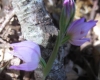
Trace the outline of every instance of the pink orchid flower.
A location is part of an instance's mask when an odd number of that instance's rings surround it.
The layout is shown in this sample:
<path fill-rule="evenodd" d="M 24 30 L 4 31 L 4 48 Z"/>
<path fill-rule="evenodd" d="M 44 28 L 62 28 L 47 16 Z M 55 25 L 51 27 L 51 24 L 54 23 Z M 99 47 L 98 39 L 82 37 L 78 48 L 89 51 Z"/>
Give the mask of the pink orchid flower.
<path fill-rule="evenodd" d="M 67 35 L 70 37 L 69 42 L 74 45 L 79 46 L 80 46 L 84 43 L 88 41 L 90 41 L 90 39 L 86 38 L 85 37 L 90 29 L 94 27 L 95 26 L 97 21 L 91 20 L 87 22 L 86 23 L 84 18 L 82 18 L 80 19 L 75 21 L 68 27 L 67 31 Z"/>
<path fill-rule="evenodd" d="M 30 71 L 35 70 L 38 66 L 40 60 L 41 54 L 40 55 L 41 51 L 40 53 L 40 47 L 35 43 L 31 41 L 24 41 L 22 42 L 11 44 L 11 46 L 13 49 L 11 52 L 11 54 L 19 58 L 25 62 L 26 63 L 21 64 L 17 66 L 14 65 L 10 67 L 10 69 L 21 70 Z"/>

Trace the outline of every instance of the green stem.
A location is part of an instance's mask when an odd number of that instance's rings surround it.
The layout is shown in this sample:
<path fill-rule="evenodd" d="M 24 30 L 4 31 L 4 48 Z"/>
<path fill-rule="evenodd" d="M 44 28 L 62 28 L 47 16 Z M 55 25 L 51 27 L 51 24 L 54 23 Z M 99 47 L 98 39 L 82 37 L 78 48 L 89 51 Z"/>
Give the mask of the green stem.
<path fill-rule="evenodd" d="M 58 51 L 61 41 L 60 40 L 60 36 L 58 35 L 54 48 L 52 53 L 49 59 L 45 68 L 43 72 L 44 74 L 44 80 L 46 76 L 47 76 L 51 69 L 54 61 L 57 56 Z"/>

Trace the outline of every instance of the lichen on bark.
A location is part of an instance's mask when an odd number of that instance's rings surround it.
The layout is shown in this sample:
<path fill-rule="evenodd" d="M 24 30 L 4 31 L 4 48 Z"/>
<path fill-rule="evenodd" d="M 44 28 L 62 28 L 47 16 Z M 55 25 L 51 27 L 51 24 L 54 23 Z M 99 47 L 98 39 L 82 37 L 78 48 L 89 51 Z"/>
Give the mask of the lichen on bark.
<path fill-rule="evenodd" d="M 44 7 L 43 2 L 42 0 L 13 0 L 12 3 L 14 9 L 19 21 L 21 25 L 21 28 L 22 34 L 24 37 L 24 39 L 33 41 L 39 44 L 40 45 L 44 46 L 44 47 L 48 44 L 48 40 L 51 35 L 57 35 L 57 30 L 53 24 L 51 19 L 47 12 L 46 11 Z"/>

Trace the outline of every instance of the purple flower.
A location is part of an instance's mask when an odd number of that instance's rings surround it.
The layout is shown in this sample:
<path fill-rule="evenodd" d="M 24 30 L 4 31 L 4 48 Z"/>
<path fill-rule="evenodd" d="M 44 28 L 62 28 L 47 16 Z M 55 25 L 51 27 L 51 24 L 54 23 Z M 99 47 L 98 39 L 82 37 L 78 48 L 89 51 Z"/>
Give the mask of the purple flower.
<path fill-rule="evenodd" d="M 70 37 L 69 42 L 74 45 L 81 46 L 84 42 L 89 41 L 91 40 L 87 38 L 85 38 L 85 37 L 90 29 L 94 27 L 95 26 L 97 21 L 89 20 L 91 21 L 85 22 L 85 19 L 83 18 L 80 19 L 75 21 L 68 27 L 67 31 L 67 35 Z"/>
<path fill-rule="evenodd" d="M 73 17 L 75 12 L 75 7 L 74 0 L 64 0 L 63 4 L 67 18 L 69 19 L 69 17 Z"/>
<path fill-rule="evenodd" d="M 17 66 L 11 66 L 10 69 L 20 70 L 31 71 L 37 68 L 40 60 L 41 54 L 40 55 L 41 51 L 40 53 L 40 47 L 38 45 L 31 41 L 24 41 L 22 42 L 11 44 L 11 47 L 14 49 L 11 51 L 11 55 L 12 54 L 17 57 L 24 61 L 26 63 L 21 64 Z"/>

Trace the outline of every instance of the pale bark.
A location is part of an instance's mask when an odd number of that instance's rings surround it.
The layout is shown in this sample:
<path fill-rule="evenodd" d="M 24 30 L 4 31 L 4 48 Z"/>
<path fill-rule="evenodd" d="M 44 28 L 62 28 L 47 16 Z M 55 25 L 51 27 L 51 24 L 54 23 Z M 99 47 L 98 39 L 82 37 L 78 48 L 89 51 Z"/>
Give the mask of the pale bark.
<path fill-rule="evenodd" d="M 13 0 L 12 3 L 14 9 L 19 21 L 21 25 L 22 35 L 23 33 L 24 39 L 33 41 L 39 44 L 39 45 L 46 46 L 48 44 L 48 40 L 50 36 L 50 35 L 54 35 L 55 33 L 57 36 L 57 30 L 53 24 L 51 19 L 49 15 L 47 13 L 44 7 L 43 2 L 42 0 Z"/>

